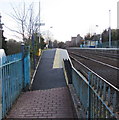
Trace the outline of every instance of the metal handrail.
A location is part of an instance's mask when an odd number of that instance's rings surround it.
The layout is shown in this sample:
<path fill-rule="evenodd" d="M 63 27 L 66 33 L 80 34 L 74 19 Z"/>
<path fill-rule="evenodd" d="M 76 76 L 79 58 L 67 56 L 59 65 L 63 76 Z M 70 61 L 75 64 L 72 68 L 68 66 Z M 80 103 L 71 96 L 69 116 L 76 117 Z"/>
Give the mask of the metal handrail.
<path fill-rule="evenodd" d="M 118 97 L 119 89 L 117 88 L 106 80 L 90 69 L 86 66 L 80 62 L 78 61 L 87 71 L 88 69 L 88 79 L 81 74 L 80 72 L 75 69 L 70 58 L 68 60 L 64 60 L 64 65 L 65 63 L 65 61 L 69 61 L 70 65 L 71 63 L 72 73 L 72 83 L 76 90 L 83 108 L 86 113 L 88 119 L 89 117 L 93 118 L 97 116 L 98 118 L 100 117 L 115 118 L 119 117 L 118 116 L 117 112 L 119 112 L 118 109 L 119 105 L 118 101 Z M 100 114 L 102 111 L 102 109 L 105 109 L 105 111 L 103 115 L 101 116 Z M 73 58 L 74 60 L 76 59 L 74 58 Z M 97 105 L 100 104 L 99 106 Z"/>

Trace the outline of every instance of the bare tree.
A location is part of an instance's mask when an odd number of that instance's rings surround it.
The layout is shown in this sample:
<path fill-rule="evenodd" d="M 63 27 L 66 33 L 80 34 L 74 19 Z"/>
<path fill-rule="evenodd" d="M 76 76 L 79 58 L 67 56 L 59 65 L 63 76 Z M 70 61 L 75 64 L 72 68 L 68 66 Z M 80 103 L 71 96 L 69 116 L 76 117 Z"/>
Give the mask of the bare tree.
<path fill-rule="evenodd" d="M 11 4 L 13 11 L 14 12 L 10 15 L 9 16 L 17 23 L 18 27 L 18 29 L 12 29 L 7 27 L 8 29 L 12 31 L 17 33 L 18 34 L 22 36 L 22 40 L 25 42 L 27 41 L 25 40 L 29 38 L 30 40 L 33 32 L 33 31 L 38 32 L 37 29 L 38 31 L 38 26 L 36 26 L 36 24 L 38 21 L 38 15 L 35 17 L 33 9 L 33 3 L 30 4 L 29 7 L 26 7 L 25 1 L 23 4 L 22 2 L 21 6 L 20 4 L 21 8 L 15 7 Z"/>

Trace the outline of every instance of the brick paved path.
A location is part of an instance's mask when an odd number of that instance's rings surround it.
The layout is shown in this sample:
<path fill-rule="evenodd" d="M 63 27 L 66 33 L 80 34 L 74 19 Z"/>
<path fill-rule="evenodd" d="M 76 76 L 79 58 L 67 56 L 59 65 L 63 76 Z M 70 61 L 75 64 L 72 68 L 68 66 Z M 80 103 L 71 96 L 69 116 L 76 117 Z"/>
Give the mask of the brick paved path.
<path fill-rule="evenodd" d="M 70 94 L 67 87 L 62 87 L 60 88 L 56 88 L 44 90 L 40 90 L 34 91 L 26 92 L 21 95 L 17 101 L 17 103 L 15 104 L 7 117 L 8 118 L 72 118 L 76 117 L 74 115 L 73 106 L 71 101 Z"/>

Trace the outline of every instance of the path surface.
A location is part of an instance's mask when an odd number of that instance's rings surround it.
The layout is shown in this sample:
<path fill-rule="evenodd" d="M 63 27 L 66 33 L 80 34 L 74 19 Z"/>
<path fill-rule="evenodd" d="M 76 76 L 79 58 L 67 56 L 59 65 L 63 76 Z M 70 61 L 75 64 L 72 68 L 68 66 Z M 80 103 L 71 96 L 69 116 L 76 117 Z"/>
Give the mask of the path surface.
<path fill-rule="evenodd" d="M 39 63 L 38 69 L 36 73 L 35 80 L 34 78 L 32 89 L 33 91 L 26 92 L 22 94 L 21 95 L 9 113 L 10 114 L 6 117 L 9 118 L 26 118 L 30 119 L 37 118 L 74 118 L 76 117 L 74 108 L 68 87 L 67 87 L 64 75 L 62 65 L 62 60 L 63 58 L 67 58 L 67 55 L 65 50 L 57 49 L 58 50 L 54 49 L 53 50 L 49 50 L 44 52 L 43 53 L 40 64 Z"/>
<path fill-rule="evenodd" d="M 38 90 L 49 89 L 53 88 L 62 87 L 66 86 L 65 78 L 64 75 L 63 70 L 60 66 L 60 68 L 53 68 L 54 63 L 57 63 L 53 61 L 55 60 L 55 53 L 57 53 L 55 49 L 52 50 L 44 51 L 44 52 L 41 59 L 40 65 L 38 66 L 38 70 L 37 70 L 35 78 L 33 84 L 32 90 Z M 57 61 L 61 60 L 60 59 L 58 54 L 56 55 L 58 59 L 59 58 Z"/>
<path fill-rule="evenodd" d="M 60 88 L 56 88 L 45 90 L 40 90 L 27 92 L 21 95 L 21 96 L 18 100 L 16 104 L 12 109 L 9 114 L 8 118 L 73 118 L 74 116 L 73 112 L 72 103 L 70 99 L 71 99 L 67 87 L 62 87 Z"/>

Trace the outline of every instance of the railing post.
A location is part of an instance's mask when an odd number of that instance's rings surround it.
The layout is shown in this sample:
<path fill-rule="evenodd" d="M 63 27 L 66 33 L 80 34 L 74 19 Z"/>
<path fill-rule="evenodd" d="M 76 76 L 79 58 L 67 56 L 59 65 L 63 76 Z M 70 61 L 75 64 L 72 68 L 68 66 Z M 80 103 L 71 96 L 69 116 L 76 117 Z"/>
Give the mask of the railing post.
<path fill-rule="evenodd" d="M 24 54 L 25 50 L 24 43 L 22 43 L 21 46 L 22 58 L 22 81 L 23 85 L 22 83 L 24 89 Z"/>
<path fill-rule="evenodd" d="M 117 101 L 117 95 L 116 90 L 113 95 L 113 112 L 116 112 L 116 106 L 118 106 Z"/>
<path fill-rule="evenodd" d="M 68 78 L 69 79 L 68 82 L 70 84 L 72 84 L 72 71 L 71 64 L 68 58 L 67 62 L 67 66 Z"/>
<path fill-rule="evenodd" d="M 25 51 L 23 59 L 23 69 L 24 75 L 23 73 L 24 77 L 24 82 L 23 80 L 24 84 L 23 90 L 25 91 L 29 90 L 30 80 L 30 47 L 29 46 L 25 46 Z"/>
<path fill-rule="evenodd" d="M 2 58 L 0 58 L 0 120 L 2 119 Z"/>
<path fill-rule="evenodd" d="M 91 72 L 88 72 L 88 84 L 89 82 L 88 87 L 88 100 L 87 104 L 88 102 L 87 107 L 87 119 L 90 120 L 91 116 L 90 115 L 91 111 L 90 107 L 91 109 L 91 94 L 90 87 L 91 83 L 90 85 L 91 81 Z"/>
<path fill-rule="evenodd" d="M 26 82 L 27 86 L 26 86 L 28 90 L 30 83 L 30 46 L 27 46 L 27 62 L 24 64 L 27 64 L 27 68 L 25 69 L 29 70 L 27 72 L 27 81 Z"/>

